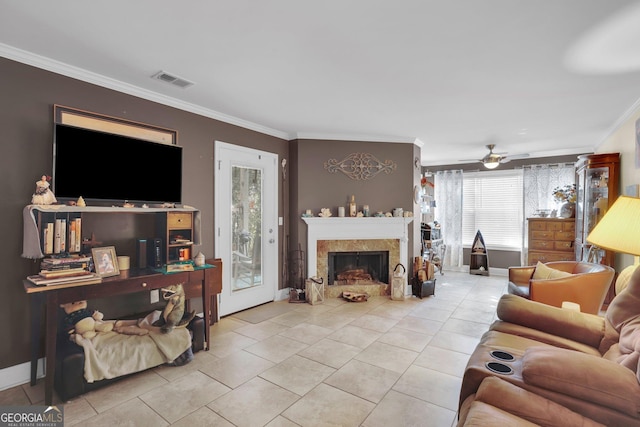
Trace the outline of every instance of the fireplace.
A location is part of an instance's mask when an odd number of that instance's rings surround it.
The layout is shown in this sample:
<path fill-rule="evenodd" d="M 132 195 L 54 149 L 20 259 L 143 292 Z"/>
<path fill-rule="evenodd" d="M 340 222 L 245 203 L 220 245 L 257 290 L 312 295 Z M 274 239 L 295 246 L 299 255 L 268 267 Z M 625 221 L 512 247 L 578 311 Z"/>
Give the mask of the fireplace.
<path fill-rule="evenodd" d="M 340 285 L 351 284 L 355 284 L 359 282 L 368 282 L 389 284 L 389 251 L 352 251 L 350 252 L 328 252 L 327 275 L 327 284 L 330 286 L 336 284 Z"/>
<path fill-rule="evenodd" d="M 372 295 L 390 294 L 390 281 L 395 266 L 400 263 L 408 268 L 408 224 L 414 219 L 410 217 L 389 217 L 339 218 L 302 217 L 303 221 L 308 225 L 307 244 L 307 271 L 308 277 L 324 278 L 325 283 L 329 283 L 329 253 L 356 252 L 360 253 L 373 252 L 387 252 L 386 270 L 386 284 L 374 286 L 375 282 L 366 285 L 367 290 L 361 290 Z M 325 286 L 325 297 L 339 296 L 342 285 Z M 383 282 L 384 273 L 381 273 L 380 282 Z"/>

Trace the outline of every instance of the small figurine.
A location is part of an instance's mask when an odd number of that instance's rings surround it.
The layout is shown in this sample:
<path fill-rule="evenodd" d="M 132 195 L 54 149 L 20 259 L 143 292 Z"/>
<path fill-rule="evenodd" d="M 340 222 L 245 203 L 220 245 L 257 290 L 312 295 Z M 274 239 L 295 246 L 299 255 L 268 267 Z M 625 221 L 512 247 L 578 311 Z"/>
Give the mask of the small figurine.
<path fill-rule="evenodd" d="M 86 203 L 83 197 L 81 196 L 80 196 L 77 201 L 76 204 L 78 207 L 86 207 Z"/>
<path fill-rule="evenodd" d="M 321 211 L 318 216 L 323 217 L 331 217 L 332 215 L 331 210 L 328 208 L 322 208 Z"/>
<path fill-rule="evenodd" d="M 57 203 L 54 193 L 51 191 L 49 182 L 52 177 L 45 175 L 41 176 L 41 180 L 36 182 L 36 188 L 35 192 L 32 196 L 31 204 L 39 205 L 48 205 L 52 204 Z"/>

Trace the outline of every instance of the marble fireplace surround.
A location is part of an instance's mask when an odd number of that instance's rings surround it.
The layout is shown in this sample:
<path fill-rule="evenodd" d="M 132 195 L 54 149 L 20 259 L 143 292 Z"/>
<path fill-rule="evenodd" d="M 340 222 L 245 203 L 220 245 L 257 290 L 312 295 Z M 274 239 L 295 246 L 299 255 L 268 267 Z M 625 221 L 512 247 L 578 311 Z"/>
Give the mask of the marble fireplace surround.
<path fill-rule="evenodd" d="M 307 224 L 307 277 L 323 277 L 327 284 L 328 252 L 369 251 L 389 251 L 389 278 L 393 277 L 393 269 L 399 262 L 408 268 L 408 225 L 413 221 L 413 217 L 331 217 L 327 218 L 319 217 L 302 217 L 303 221 Z"/>

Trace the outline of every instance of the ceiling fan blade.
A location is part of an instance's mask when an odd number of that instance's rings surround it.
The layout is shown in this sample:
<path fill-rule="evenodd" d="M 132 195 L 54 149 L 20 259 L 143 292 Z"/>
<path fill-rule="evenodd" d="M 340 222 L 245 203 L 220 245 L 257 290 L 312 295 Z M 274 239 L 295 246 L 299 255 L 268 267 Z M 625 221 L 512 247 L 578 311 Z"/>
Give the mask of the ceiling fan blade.
<path fill-rule="evenodd" d="M 524 159 L 530 157 L 530 154 L 526 153 L 522 153 L 524 154 L 520 154 L 507 156 L 504 158 L 508 158 L 508 160 L 513 160 Z"/>

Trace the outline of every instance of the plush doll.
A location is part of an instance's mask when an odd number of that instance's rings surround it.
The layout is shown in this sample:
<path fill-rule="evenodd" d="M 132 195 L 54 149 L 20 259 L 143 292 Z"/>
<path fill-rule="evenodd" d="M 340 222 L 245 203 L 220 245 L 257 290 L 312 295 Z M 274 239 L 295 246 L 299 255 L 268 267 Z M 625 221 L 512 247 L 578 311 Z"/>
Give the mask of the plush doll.
<path fill-rule="evenodd" d="M 161 315 L 160 319 L 153 323 L 153 326 L 161 326 L 161 333 L 168 333 L 172 331 L 174 327 L 182 327 L 187 325 L 195 316 L 195 309 L 190 313 L 185 313 L 185 296 L 182 284 L 177 284 L 162 289 L 163 295 L 163 299 L 167 301 L 167 304 Z"/>
<path fill-rule="evenodd" d="M 50 188 L 49 182 L 52 177 L 45 175 L 41 176 L 41 180 L 36 182 L 36 189 L 32 197 L 31 204 L 44 205 L 48 205 L 53 204 L 58 202 L 54 194 Z"/>
<path fill-rule="evenodd" d="M 113 322 L 107 322 L 103 321 L 103 314 L 98 311 L 91 311 L 87 309 L 87 300 L 82 300 L 59 305 L 64 309 L 66 315 L 64 320 L 65 324 L 65 329 L 67 329 L 72 339 L 75 339 L 75 335 L 79 335 L 86 339 L 90 339 L 96 336 L 97 332 L 107 332 L 113 330 Z"/>

